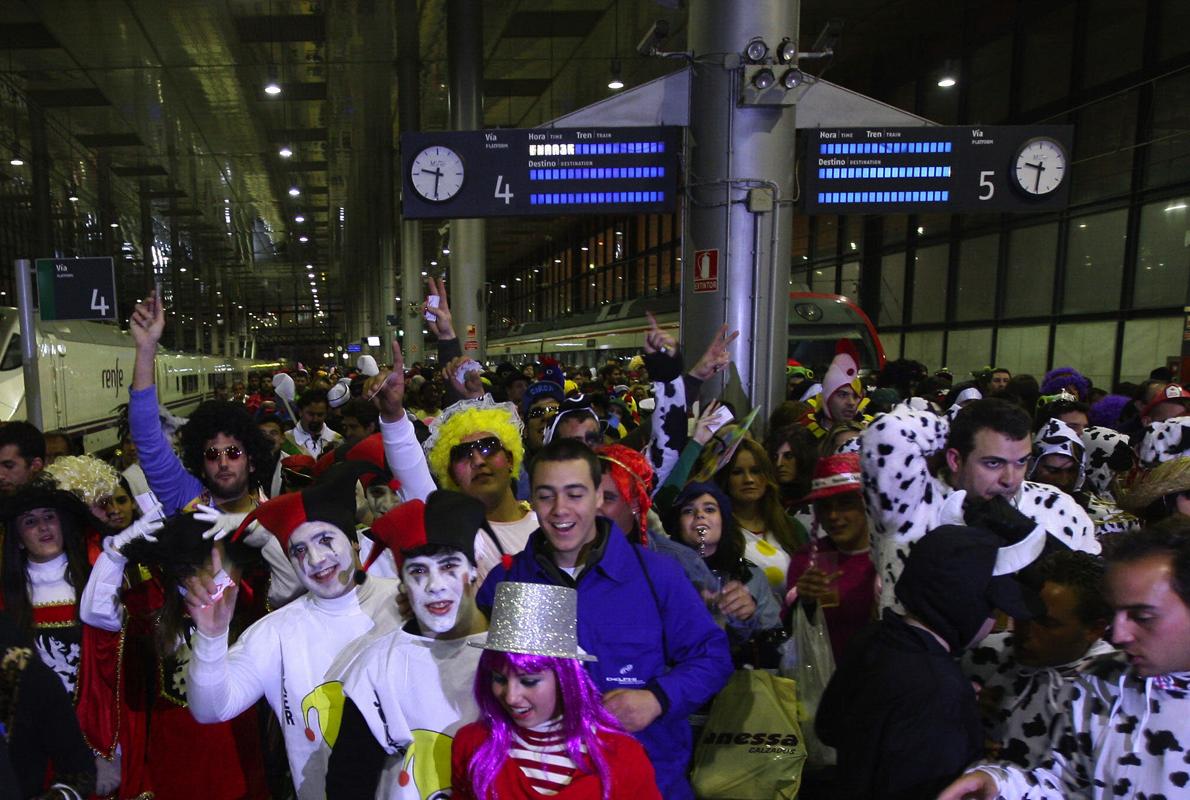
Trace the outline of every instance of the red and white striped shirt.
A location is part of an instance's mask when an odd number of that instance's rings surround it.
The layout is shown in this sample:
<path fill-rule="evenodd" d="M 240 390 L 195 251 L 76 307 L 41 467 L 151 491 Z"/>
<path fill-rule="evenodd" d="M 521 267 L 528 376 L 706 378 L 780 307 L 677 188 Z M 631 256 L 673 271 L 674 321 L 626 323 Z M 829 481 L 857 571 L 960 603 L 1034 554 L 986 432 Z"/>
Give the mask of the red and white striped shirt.
<path fill-rule="evenodd" d="M 556 719 L 535 728 L 515 728 L 510 751 L 510 758 L 522 772 L 536 791 L 543 795 L 555 795 L 567 786 L 579 772 L 579 768 L 571 758 L 560 730 L 562 722 Z M 587 747 L 583 746 L 584 754 Z"/>

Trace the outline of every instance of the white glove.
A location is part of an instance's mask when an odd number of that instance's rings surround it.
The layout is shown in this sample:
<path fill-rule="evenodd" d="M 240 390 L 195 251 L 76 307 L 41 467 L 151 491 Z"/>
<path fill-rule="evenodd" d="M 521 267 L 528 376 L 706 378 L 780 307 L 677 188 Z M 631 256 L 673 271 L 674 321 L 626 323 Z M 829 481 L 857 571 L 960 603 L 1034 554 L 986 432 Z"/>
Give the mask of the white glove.
<path fill-rule="evenodd" d="M 106 538 L 103 543 L 104 550 L 110 555 L 116 555 L 122 558 L 123 548 L 132 541 L 139 539 L 154 543 L 158 540 L 153 534 L 163 527 L 164 521 L 163 516 L 159 513 L 144 515 L 120 533 Z"/>
<path fill-rule="evenodd" d="M 195 519 L 210 523 L 211 527 L 203 533 L 203 538 L 218 541 L 235 532 L 243 522 L 248 513 L 226 513 L 216 507 L 202 504 L 198 504 L 194 513 Z"/>
<path fill-rule="evenodd" d="M 964 507 L 967 492 L 963 490 L 957 490 L 948 495 L 940 508 L 936 526 L 951 525 L 965 526 Z"/>
<path fill-rule="evenodd" d="M 113 760 L 109 761 L 100 755 L 95 755 L 96 773 L 96 779 L 95 792 L 97 796 L 104 797 L 115 792 L 121 784 L 121 757 L 118 751 Z"/>

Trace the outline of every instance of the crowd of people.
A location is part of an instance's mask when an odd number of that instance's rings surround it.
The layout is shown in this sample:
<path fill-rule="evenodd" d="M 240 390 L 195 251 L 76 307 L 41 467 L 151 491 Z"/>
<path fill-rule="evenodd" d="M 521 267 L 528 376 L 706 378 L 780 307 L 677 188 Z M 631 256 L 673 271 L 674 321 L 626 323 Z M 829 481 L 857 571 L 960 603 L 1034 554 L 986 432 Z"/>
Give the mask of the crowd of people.
<path fill-rule="evenodd" d="M 1072 367 L 1034 377 L 990 367 L 964 381 L 903 359 L 866 374 L 846 341 L 827 365 L 788 364 L 787 400 L 775 409 L 746 409 L 706 396 L 705 383 L 730 368 L 736 332 L 721 330 L 695 359 L 653 321 L 638 356 L 590 370 L 545 359 L 487 370 L 461 352 L 443 284 L 431 278 L 425 314 L 438 345 L 437 362 L 406 365 L 395 341 L 390 366 L 366 355 L 349 371 L 296 368 L 223 386 L 182 420 L 158 407 L 156 351 L 166 316 L 156 295 L 137 305 L 130 323 L 137 358 L 116 454 L 78 454 L 71 437 L 15 421 L 0 425 L 0 797 L 53 798 L 598 798 L 778 797 L 755 780 L 749 795 L 708 794 L 691 768 L 742 769 L 732 755 L 713 762 L 708 747 L 769 760 L 807 798 L 1174 798 L 1190 788 L 1190 394 L 1163 368 L 1142 384 L 1098 388 Z M 716 699 L 740 669 L 804 676 L 787 731 L 748 733 L 749 703 L 717 708 Z M 736 730 L 714 729 L 734 713 Z"/>

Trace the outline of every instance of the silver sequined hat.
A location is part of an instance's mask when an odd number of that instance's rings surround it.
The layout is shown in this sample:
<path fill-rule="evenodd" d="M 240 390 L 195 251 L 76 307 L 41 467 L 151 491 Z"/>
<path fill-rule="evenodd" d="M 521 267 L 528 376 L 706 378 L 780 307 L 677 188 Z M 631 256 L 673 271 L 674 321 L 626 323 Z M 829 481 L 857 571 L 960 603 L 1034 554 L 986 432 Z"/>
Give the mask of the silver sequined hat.
<path fill-rule="evenodd" d="M 502 582 L 497 585 L 486 643 L 472 642 L 472 646 L 503 652 L 577 659 L 584 661 L 597 661 L 596 657 L 586 653 L 578 646 L 576 633 L 577 591 L 571 588 L 553 585 L 515 582 Z"/>

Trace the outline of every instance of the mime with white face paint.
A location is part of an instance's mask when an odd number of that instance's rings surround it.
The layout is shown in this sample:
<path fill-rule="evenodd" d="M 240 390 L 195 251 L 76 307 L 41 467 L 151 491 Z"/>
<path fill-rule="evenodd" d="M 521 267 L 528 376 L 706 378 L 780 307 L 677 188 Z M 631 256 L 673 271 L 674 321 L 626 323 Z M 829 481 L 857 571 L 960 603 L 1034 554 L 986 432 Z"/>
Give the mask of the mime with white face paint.
<path fill-rule="evenodd" d="M 479 715 L 472 688 L 481 650 L 467 645 L 486 637 L 487 619 L 476 607 L 475 532 L 485 525 L 485 507 L 478 499 L 445 489 L 432 493 L 426 502 L 408 501 L 385 514 L 372 525 L 372 534 L 382 546 L 391 547 L 399 566 L 403 589 L 415 616 L 402 627 L 376 639 L 348 666 L 342 679 L 346 697 L 339 736 L 330 759 L 326 787 L 328 797 L 381 797 L 405 800 L 448 797 L 451 789 L 450 743 L 456 731 Z"/>
<path fill-rule="evenodd" d="M 252 624 L 229 650 L 228 630 L 237 595 L 234 585 L 221 592 L 217 580 L 188 581 L 187 609 L 197 625 L 187 677 L 188 702 L 196 721 L 208 723 L 231 720 L 264 696 L 281 725 L 293 781 L 299 800 L 323 800 L 327 755 L 339 728 L 343 700 L 342 683 L 327 673 L 338 654 L 363 635 L 396 627 L 401 623 L 396 601 L 398 582 L 364 575 L 360 568 L 354 523 L 356 470 L 348 465 L 334 466 L 320 483 L 298 493 L 282 495 L 257 508 L 234 535 L 242 536 L 255 521 L 266 528 L 280 541 L 307 594 Z M 218 555 L 213 553 L 213 570 L 219 571 Z"/>

